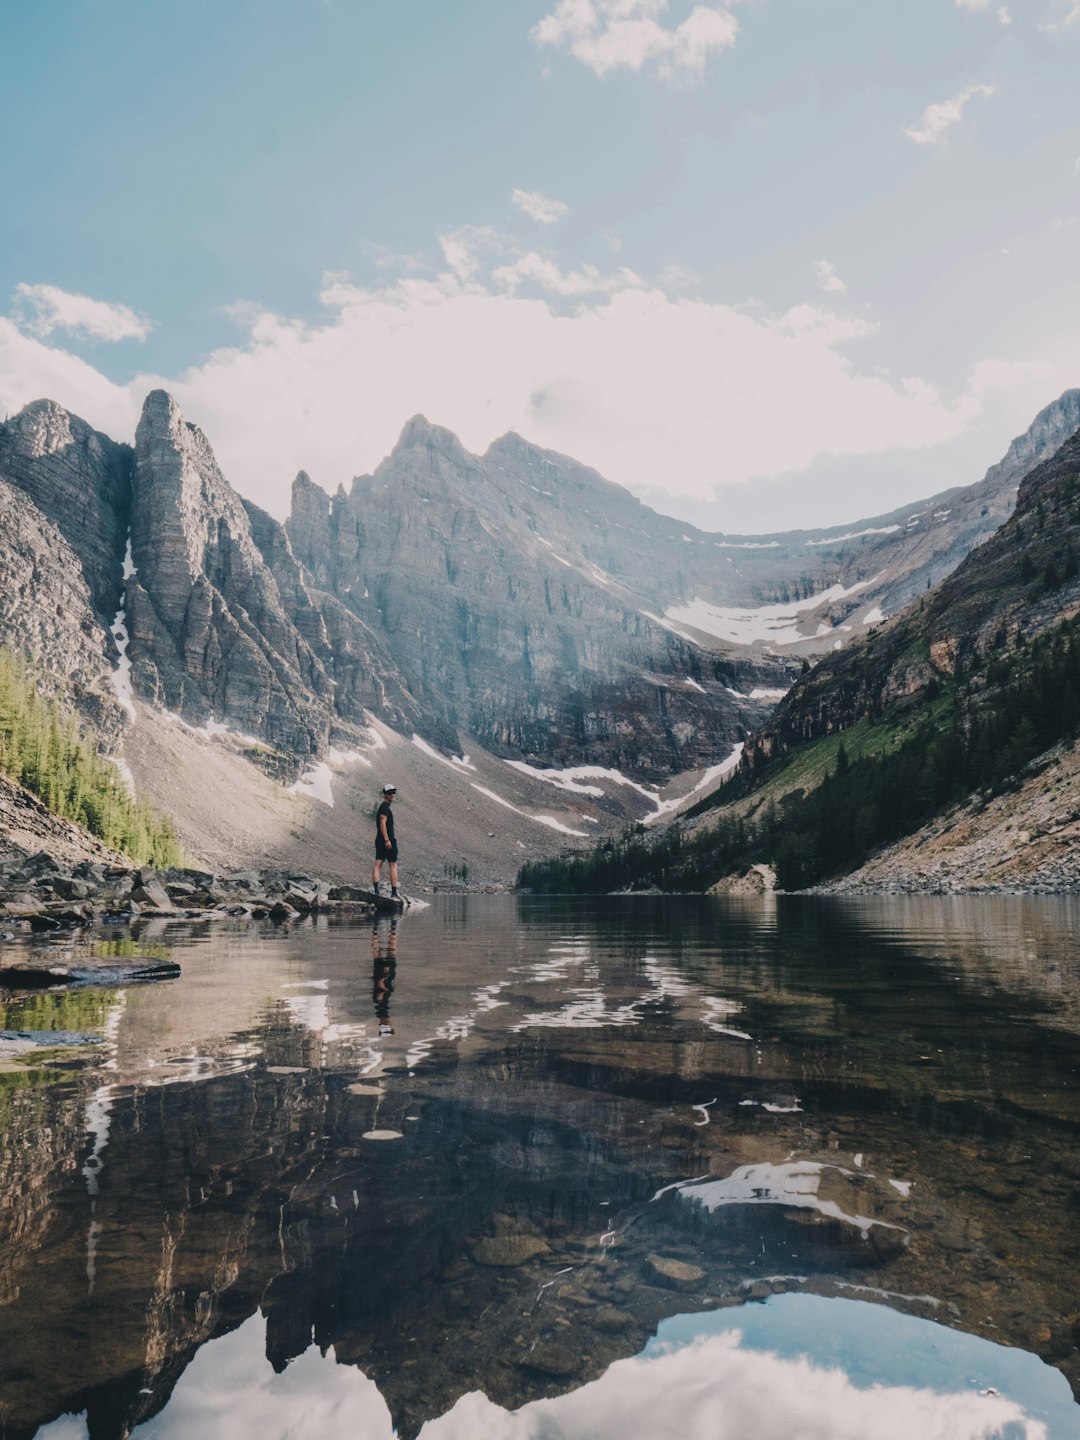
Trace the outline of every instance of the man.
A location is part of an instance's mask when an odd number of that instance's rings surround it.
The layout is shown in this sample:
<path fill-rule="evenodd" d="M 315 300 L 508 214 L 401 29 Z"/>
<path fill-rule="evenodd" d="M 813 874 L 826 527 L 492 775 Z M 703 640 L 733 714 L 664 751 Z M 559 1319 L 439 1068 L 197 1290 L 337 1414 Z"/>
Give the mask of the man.
<path fill-rule="evenodd" d="M 400 899 L 398 888 L 398 849 L 395 834 L 392 804 L 396 794 L 396 787 L 386 783 L 382 788 L 383 801 L 378 808 L 376 820 L 375 857 L 372 873 L 373 892 L 377 896 L 381 894 L 380 885 L 383 860 L 388 861 L 392 899 Z"/>

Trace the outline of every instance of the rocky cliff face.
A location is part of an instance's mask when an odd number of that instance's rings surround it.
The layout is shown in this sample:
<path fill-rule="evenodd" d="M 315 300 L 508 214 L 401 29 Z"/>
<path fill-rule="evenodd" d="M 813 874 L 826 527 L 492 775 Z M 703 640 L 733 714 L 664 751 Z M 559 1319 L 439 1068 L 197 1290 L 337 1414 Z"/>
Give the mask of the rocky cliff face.
<path fill-rule="evenodd" d="M 122 719 L 110 681 L 126 634 L 135 695 L 195 722 L 222 721 L 270 746 L 283 773 L 325 750 L 332 731 L 366 724 L 368 713 L 449 750 L 463 731 L 498 755 L 531 757 L 544 764 L 594 763 L 658 777 L 716 762 L 747 729 L 760 725 L 802 658 L 846 642 L 953 566 L 1012 510 L 1019 473 L 1080 422 L 1080 391 L 1070 391 L 1042 414 L 979 485 L 851 527 L 762 537 L 712 536 L 656 513 L 588 468 L 508 434 L 474 457 L 448 432 L 415 418 L 379 469 L 330 497 L 301 473 L 285 527 L 236 494 L 220 471 L 206 437 L 159 390 L 147 398 L 134 449 L 116 444 L 48 400 L 34 403 L 0 428 L 1 633 L 58 675 L 110 738 Z M 797 623 L 776 642 L 740 622 L 701 620 L 709 607 L 760 607 L 779 603 L 797 606 Z"/>
<path fill-rule="evenodd" d="M 381 636 L 416 699 L 453 731 L 463 730 L 497 753 L 526 754 L 562 764 L 593 763 L 660 775 L 715 762 L 763 708 L 748 692 L 788 684 L 785 666 L 774 658 L 709 654 L 652 616 L 649 608 L 685 591 L 686 577 L 664 563 L 685 528 L 656 515 L 592 472 L 508 437 L 480 458 L 467 453 L 455 436 L 417 417 L 407 425 L 393 453 L 375 472 L 332 500 L 301 474 L 294 488 L 294 511 L 286 526 L 295 551 L 319 585 Z"/>
<path fill-rule="evenodd" d="M 123 719 L 110 683 L 109 637 L 94 602 L 81 555 L 26 494 L 0 479 L 0 644 L 35 657 L 45 675 L 45 683 L 71 696 L 108 739 L 116 739 Z"/>
<path fill-rule="evenodd" d="M 148 396 L 136 436 L 131 515 L 131 556 L 135 571 L 127 586 L 127 611 L 135 685 L 141 695 L 199 722 L 226 718 L 286 751 L 302 755 L 324 748 L 330 728 L 332 683 L 321 661 L 287 614 L 276 583 L 252 537 L 250 519 L 241 501 L 222 476 L 205 436 L 183 419 L 171 398 L 159 390 Z"/>
<path fill-rule="evenodd" d="M 1005 654 L 1080 609 L 1080 428 L 1052 456 L 1030 470 L 1019 484 L 1014 514 L 994 535 L 973 551 L 948 578 L 885 625 L 820 663 L 791 690 L 767 725 L 748 742 L 743 764 L 749 767 L 804 742 L 846 728 L 865 716 L 878 714 L 893 701 L 925 691 L 943 678 L 965 673 L 977 660 L 997 652 Z"/>
<path fill-rule="evenodd" d="M 113 441 L 48 399 L 31 403 L 0 428 L 0 475 L 28 498 L 42 515 L 56 526 L 77 559 L 95 611 L 100 619 L 111 622 L 122 586 L 121 571 L 130 499 L 132 448 Z"/>

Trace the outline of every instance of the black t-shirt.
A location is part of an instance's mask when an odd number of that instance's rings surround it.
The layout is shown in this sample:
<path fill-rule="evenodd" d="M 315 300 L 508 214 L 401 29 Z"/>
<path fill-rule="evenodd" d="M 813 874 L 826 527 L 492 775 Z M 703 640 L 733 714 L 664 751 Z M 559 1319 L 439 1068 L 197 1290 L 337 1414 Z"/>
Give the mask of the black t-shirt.
<path fill-rule="evenodd" d="M 386 822 L 386 832 L 391 848 L 395 843 L 395 835 L 394 818 L 391 804 L 384 800 L 380 805 L 377 812 L 376 831 L 376 838 L 380 837 L 382 832 L 379 823 L 380 818 L 385 816 Z"/>

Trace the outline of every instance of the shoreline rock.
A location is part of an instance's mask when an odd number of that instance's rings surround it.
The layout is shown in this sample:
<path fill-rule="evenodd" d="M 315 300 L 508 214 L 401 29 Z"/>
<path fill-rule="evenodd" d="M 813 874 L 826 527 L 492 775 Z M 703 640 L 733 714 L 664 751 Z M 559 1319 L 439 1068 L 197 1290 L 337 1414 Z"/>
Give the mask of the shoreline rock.
<path fill-rule="evenodd" d="M 376 909 L 370 894 L 359 886 L 336 885 L 305 873 L 272 869 L 215 873 L 181 866 L 158 871 L 151 867 L 126 867 L 85 860 L 68 867 L 44 850 L 30 856 L 0 861 L 0 921 L 19 929 L 46 932 L 81 928 L 97 923 L 147 919 L 268 918 L 280 922 L 310 913 L 370 912 Z"/>

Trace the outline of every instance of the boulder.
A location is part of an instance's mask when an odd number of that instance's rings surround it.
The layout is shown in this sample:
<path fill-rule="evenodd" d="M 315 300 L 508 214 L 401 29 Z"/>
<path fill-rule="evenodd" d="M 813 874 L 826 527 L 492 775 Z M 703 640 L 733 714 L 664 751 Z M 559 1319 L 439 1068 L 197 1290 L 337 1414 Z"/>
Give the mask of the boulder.
<path fill-rule="evenodd" d="M 683 1291 L 694 1291 L 700 1289 L 706 1278 L 706 1271 L 700 1267 L 675 1259 L 651 1254 L 646 1257 L 645 1264 L 646 1273 L 653 1282 L 666 1288 Z"/>
<path fill-rule="evenodd" d="M 93 886 L 86 881 L 69 876 L 60 875 L 53 878 L 51 885 L 54 894 L 65 900 L 78 900 L 85 899 L 97 889 L 97 885 Z"/>
<path fill-rule="evenodd" d="M 506 1234 L 481 1238 L 472 1248 L 473 1257 L 477 1264 L 493 1267 L 517 1267 L 539 1255 L 548 1253 L 550 1247 L 540 1237 L 527 1234 Z"/>
<path fill-rule="evenodd" d="M 330 887 L 327 893 L 330 901 L 363 901 L 370 899 L 370 892 L 359 887 L 346 885 Z"/>
<path fill-rule="evenodd" d="M 141 882 L 134 886 L 131 892 L 131 899 L 136 902 L 139 906 L 148 905 L 157 910 L 172 910 L 174 907 L 169 895 L 164 886 L 155 879 L 147 883 Z"/>

